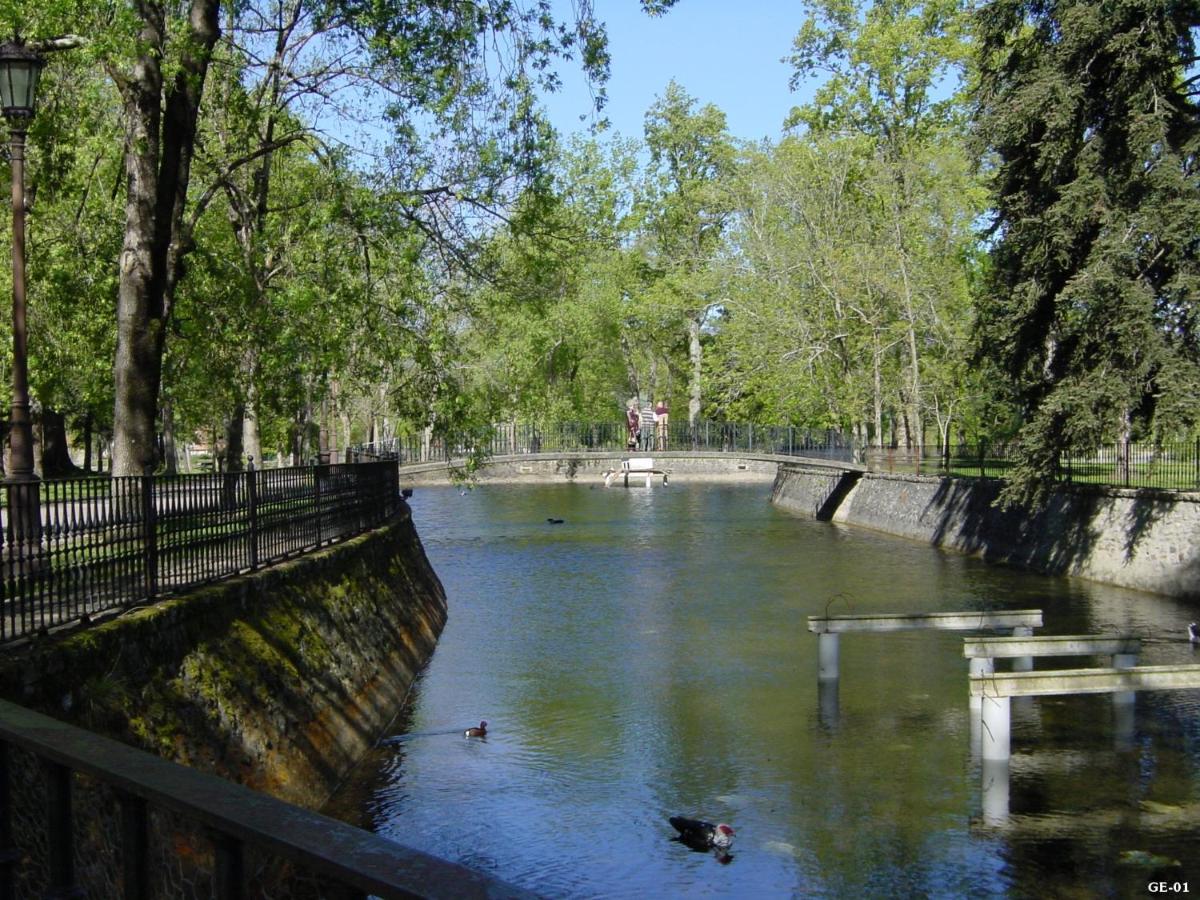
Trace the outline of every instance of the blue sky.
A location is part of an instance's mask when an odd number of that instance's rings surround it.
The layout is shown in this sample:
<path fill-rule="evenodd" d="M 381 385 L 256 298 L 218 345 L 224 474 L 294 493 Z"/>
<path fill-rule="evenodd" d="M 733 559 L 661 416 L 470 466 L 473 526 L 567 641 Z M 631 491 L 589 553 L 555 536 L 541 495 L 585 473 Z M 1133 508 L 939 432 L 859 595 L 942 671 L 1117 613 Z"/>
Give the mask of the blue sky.
<path fill-rule="evenodd" d="M 781 62 L 801 24 L 802 6 L 792 0 L 682 0 L 664 17 L 653 19 L 642 13 L 638 0 L 595 0 L 596 15 L 607 24 L 613 73 L 608 85 L 609 100 L 604 113 L 611 121 L 614 130 L 627 137 L 641 137 L 645 112 L 673 78 L 700 103 L 713 103 L 725 112 L 732 136 L 749 140 L 780 137 L 783 120 L 801 97 L 788 91 L 789 67 Z M 565 134 L 587 128 L 578 118 L 590 110 L 590 99 L 576 64 L 560 64 L 565 90 L 546 99 L 546 106 L 556 127 Z M 556 0 L 560 17 L 571 17 L 571 0 Z"/>

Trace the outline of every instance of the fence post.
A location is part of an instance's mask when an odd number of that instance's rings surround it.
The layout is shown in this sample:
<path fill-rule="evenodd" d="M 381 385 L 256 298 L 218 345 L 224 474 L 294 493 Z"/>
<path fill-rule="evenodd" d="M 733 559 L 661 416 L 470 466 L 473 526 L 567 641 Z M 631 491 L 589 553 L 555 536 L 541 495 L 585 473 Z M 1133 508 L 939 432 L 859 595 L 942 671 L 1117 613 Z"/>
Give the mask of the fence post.
<path fill-rule="evenodd" d="M 314 502 L 316 513 L 316 544 L 319 546 L 322 542 L 322 527 L 321 504 L 322 506 L 320 479 L 321 465 L 314 465 L 313 470 L 314 498 Z"/>
<path fill-rule="evenodd" d="M 22 854 L 15 844 L 12 824 L 10 748 L 8 742 L 0 741 L 0 896 L 7 899 L 15 896 L 15 866 L 22 858 Z"/>
<path fill-rule="evenodd" d="M 257 569 L 259 564 L 259 540 L 257 514 L 257 473 L 252 455 L 249 459 L 246 473 L 250 559 L 250 565 L 251 569 Z"/>
<path fill-rule="evenodd" d="M 153 599 L 157 594 L 157 566 L 158 562 L 156 508 L 154 493 L 154 481 L 153 468 L 146 465 L 141 481 L 144 568 L 144 591 L 147 599 Z"/>
<path fill-rule="evenodd" d="M 75 897 L 84 895 L 75 881 L 71 770 L 65 765 L 43 758 L 42 764 L 46 787 L 46 823 L 48 850 L 49 885 L 46 897 Z"/>

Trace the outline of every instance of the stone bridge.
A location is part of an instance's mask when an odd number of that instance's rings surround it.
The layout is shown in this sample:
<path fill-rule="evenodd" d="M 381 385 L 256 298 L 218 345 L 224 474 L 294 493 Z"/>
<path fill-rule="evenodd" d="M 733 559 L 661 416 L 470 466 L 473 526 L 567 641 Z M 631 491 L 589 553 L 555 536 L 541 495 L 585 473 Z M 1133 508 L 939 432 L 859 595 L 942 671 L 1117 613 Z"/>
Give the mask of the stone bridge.
<path fill-rule="evenodd" d="M 773 481 L 780 464 L 802 464 L 828 471 L 832 475 L 864 472 L 866 467 L 856 463 L 823 455 L 806 456 L 748 452 L 743 450 L 721 451 L 691 451 L 623 452 L 607 450 L 565 451 L 489 456 L 472 474 L 465 458 L 443 461 L 401 464 L 399 469 L 401 486 L 440 484 L 469 476 L 482 482 L 561 481 L 603 484 L 606 472 L 621 470 L 622 462 L 634 458 L 651 458 L 656 469 L 669 473 L 671 482 L 704 481 Z M 630 478 L 630 485 L 644 482 Z"/>

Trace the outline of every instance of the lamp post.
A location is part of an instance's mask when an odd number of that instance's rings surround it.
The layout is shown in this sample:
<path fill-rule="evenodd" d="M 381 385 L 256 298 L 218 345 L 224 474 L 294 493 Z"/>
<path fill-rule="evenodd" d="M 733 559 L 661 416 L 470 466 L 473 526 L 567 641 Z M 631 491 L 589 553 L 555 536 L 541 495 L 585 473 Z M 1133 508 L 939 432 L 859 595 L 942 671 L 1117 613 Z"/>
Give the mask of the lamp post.
<path fill-rule="evenodd" d="M 38 78 L 45 61 L 39 55 L 16 41 L 0 45 L 0 110 L 9 125 L 12 175 L 13 345 L 13 395 L 11 411 L 10 462 L 6 480 L 9 498 L 8 540 L 11 554 L 16 551 L 27 561 L 40 544 L 40 515 L 37 478 L 33 463 L 33 440 L 28 385 L 26 342 L 24 158 L 27 126 L 34 114 Z"/>

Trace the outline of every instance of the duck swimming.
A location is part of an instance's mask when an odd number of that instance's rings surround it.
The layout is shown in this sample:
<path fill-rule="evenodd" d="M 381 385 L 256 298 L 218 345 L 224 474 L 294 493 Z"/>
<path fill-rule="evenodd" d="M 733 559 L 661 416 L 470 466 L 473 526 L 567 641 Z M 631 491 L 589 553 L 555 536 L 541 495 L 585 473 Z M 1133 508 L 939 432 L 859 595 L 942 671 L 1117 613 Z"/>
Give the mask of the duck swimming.
<path fill-rule="evenodd" d="M 701 820 L 679 816 L 669 817 L 670 824 L 679 832 L 677 840 L 696 850 L 706 850 L 713 849 L 725 853 L 731 847 L 735 833 L 733 828 L 724 823 L 714 824 Z"/>
<path fill-rule="evenodd" d="M 1192 622 L 1187 625 L 1188 641 L 1194 646 L 1200 643 L 1200 625 L 1196 622 Z"/>
<path fill-rule="evenodd" d="M 487 721 L 481 721 L 479 725 L 467 728 L 464 732 L 464 737 L 486 737 L 487 731 Z"/>

